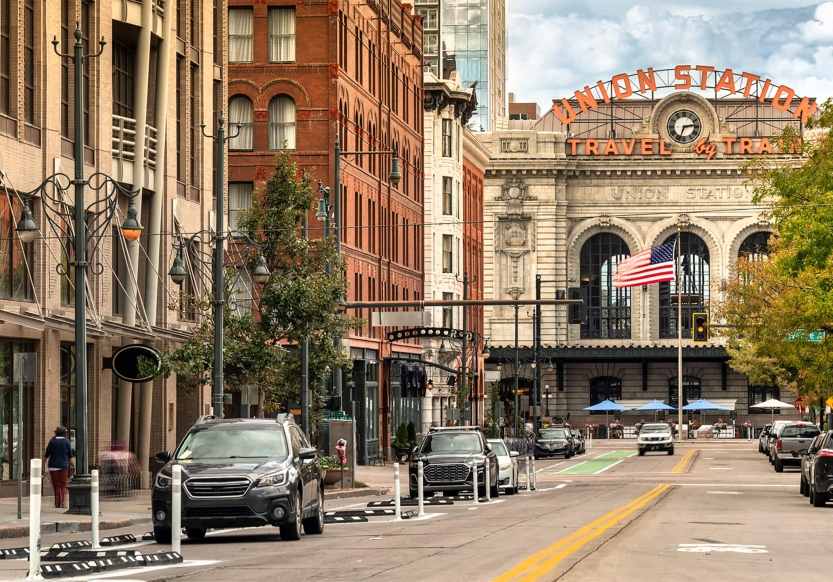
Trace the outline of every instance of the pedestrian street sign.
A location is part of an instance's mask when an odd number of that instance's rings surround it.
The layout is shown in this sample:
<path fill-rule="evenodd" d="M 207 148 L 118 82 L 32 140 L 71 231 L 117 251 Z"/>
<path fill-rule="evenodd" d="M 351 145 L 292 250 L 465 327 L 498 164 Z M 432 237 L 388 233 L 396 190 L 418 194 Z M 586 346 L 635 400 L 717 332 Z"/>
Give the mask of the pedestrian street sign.
<path fill-rule="evenodd" d="M 825 332 L 821 330 L 814 331 L 806 333 L 802 328 L 786 336 L 788 341 L 797 341 L 801 340 L 813 342 L 822 342 L 825 337 Z"/>
<path fill-rule="evenodd" d="M 833 397 L 826 399 L 826 405 L 832 409 L 833 409 Z"/>

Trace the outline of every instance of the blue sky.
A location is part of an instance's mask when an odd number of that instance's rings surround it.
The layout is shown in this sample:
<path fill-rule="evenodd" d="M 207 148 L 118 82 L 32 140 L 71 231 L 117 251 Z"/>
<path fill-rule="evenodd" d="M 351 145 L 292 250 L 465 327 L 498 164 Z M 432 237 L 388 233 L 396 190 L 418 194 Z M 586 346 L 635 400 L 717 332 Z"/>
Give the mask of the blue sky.
<path fill-rule="evenodd" d="M 555 98 L 571 96 L 574 91 L 621 73 L 634 73 L 641 68 L 671 68 L 679 64 L 712 66 L 719 70 L 731 68 L 737 73 L 745 71 L 794 88 L 796 95 L 816 97 L 820 100 L 833 96 L 833 1 L 809 2 L 798 0 L 646 0 L 639 2 L 620 0 L 507 0 L 508 57 L 506 91 L 515 93 L 518 102 L 535 101 L 545 112 Z"/>

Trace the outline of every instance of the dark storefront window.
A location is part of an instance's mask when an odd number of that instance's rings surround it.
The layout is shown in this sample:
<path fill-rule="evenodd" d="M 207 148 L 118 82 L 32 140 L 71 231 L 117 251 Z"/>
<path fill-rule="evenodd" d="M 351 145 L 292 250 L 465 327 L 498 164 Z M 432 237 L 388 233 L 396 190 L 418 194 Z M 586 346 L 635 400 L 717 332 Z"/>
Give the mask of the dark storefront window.
<path fill-rule="evenodd" d="M 616 271 L 617 264 L 631 254 L 627 245 L 619 236 L 609 233 L 600 233 L 590 238 L 583 246 L 580 257 L 581 291 L 586 307 L 586 314 L 581 326 L 581 337 L 597 339 L 631 339 L 631 312 L 630 305 L 631 297 L 629 288 L 616 289 L 613 285 L 613 277 Z"/>
<path fill-rule="evenodd" d="M 75 351 L 75 346 L 71 344 L 63 344 L 60 349 L 60 417 L 59 424 L 67 429 L 73 448 L 75 447 L 76 409 L 75 401 L 76 393 L 75 387 L 76 383 L 76 373 L 75 368 L 76 364 Z"/>
<path fill-rule="evenodd" d="M 36 453 L 31 450 L 33 439 L 33 398 L 34 388 L 32 384 L 25 384 L 21 396 L 15 376 L 15 371 L 18 367 L 17 354 L 23 352 L 34 352 L 33 344 L 7 341 L 0 341 L 0 440 L 0 480 L 18 479 L 18 447 L 22 446 L 23 476 L 28 474 L 28 462 Z M 22 434 L 18 431 L 18 419 L 22 420 Z M 38 457 L 43 452 L 37 452 Z"/>
<path fill-rule="evenodd" d="M 698 378 L 690 376 L 684 376 L 683 383 L 683 406 L 700 399 L 701 397 L 701 382 Z M 668 385 L 669 395 L 668 402 L 670 406 L 677 407 L 678 399 L 677 377 L 669 379 Z"/>
<path fill-rule="evenodd" d="M 676 281 L 663 282 L 659 284 L 660 304 L 660 339 L 672 339 L 678 337 L 678 300 L 682 302 L 682 337 L 691 339 L 691 322 L 693 312 L 708 312 L 710 279 L 709 250 L 703 239 L 692 233 L 682 232 L 680 236 L 680 244 L 678 266 L 680 281 L 680 292 L 679 294 Z M 667 243 L 673 241 L 678 235 L 674 234 L 662 242 Z"/>
<path fill-rule="evenodd" d="M 396 431 L 399 425 L 403 423 L 407 426 L 412 421 L 418 434 L 421 432 L 420 409 L 420 389 L 407 386 L 408 380 L 408 370 L 418 365 L 416 359 L 413 364 L 402 362 L 391 362 L 391 409 L 390 432 L 390 442 L 395 441 Z M 404 378 L 406 385 L 402 385 Z"/>
<path fill-rule="evenodd" d="M 590 404 L 591 406 L 607 400 L 617 401 L 621 398 L 622 380 L 615 377 L 598 377 L 590 380 Z"/>
<path fill-rule="evenodd" d="M 780 390 L 778 387 L 756 386 L 750 386 L 748 389 L 748 414 L 780 414 L 780 409 L 773 410 L 760 408 L 752 408 L 753 405 L 762 403 L 770 399 L 780 400 Z"/>

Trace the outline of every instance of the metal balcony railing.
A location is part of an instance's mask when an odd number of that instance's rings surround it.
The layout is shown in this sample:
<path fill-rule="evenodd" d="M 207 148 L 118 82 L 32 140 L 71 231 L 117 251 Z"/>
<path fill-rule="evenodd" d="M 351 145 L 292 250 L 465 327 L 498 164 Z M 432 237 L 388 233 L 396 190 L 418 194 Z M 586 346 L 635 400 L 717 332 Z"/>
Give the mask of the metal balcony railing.
<path fill-rule="evenodd" d="M 136 120 L 118 115 L 113 115 L 112 132 L 112 153 L 113 157 L 127 161 L 135 162 L 136 130 Z M 157 130 L 150 126 L 146 126 L 145 139 L 145 144 L 148 154 L 144 165 L 155 169 L 156 163 Z"/>

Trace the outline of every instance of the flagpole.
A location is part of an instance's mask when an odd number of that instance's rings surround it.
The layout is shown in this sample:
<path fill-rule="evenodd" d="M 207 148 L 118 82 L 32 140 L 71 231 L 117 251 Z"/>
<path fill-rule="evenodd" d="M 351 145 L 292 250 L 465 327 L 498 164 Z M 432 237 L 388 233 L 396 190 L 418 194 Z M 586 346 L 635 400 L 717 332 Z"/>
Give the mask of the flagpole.
<path fill-rule="evenodd" d="M 678 440 L 682 440 L 683 431 L 682 427 L 683 387 L 683 364 L 682 335 L 682 320 L 681 265 L 680 261 L 681 255 L 681 224 L 677 223 L 678 235 L 676 246 L 677 248 L 676 275 L 676 279 L 678 298 L 678 320 L 677 324 L 678 330 L 678 375 L 677 379 L 678 387 Z"/>

